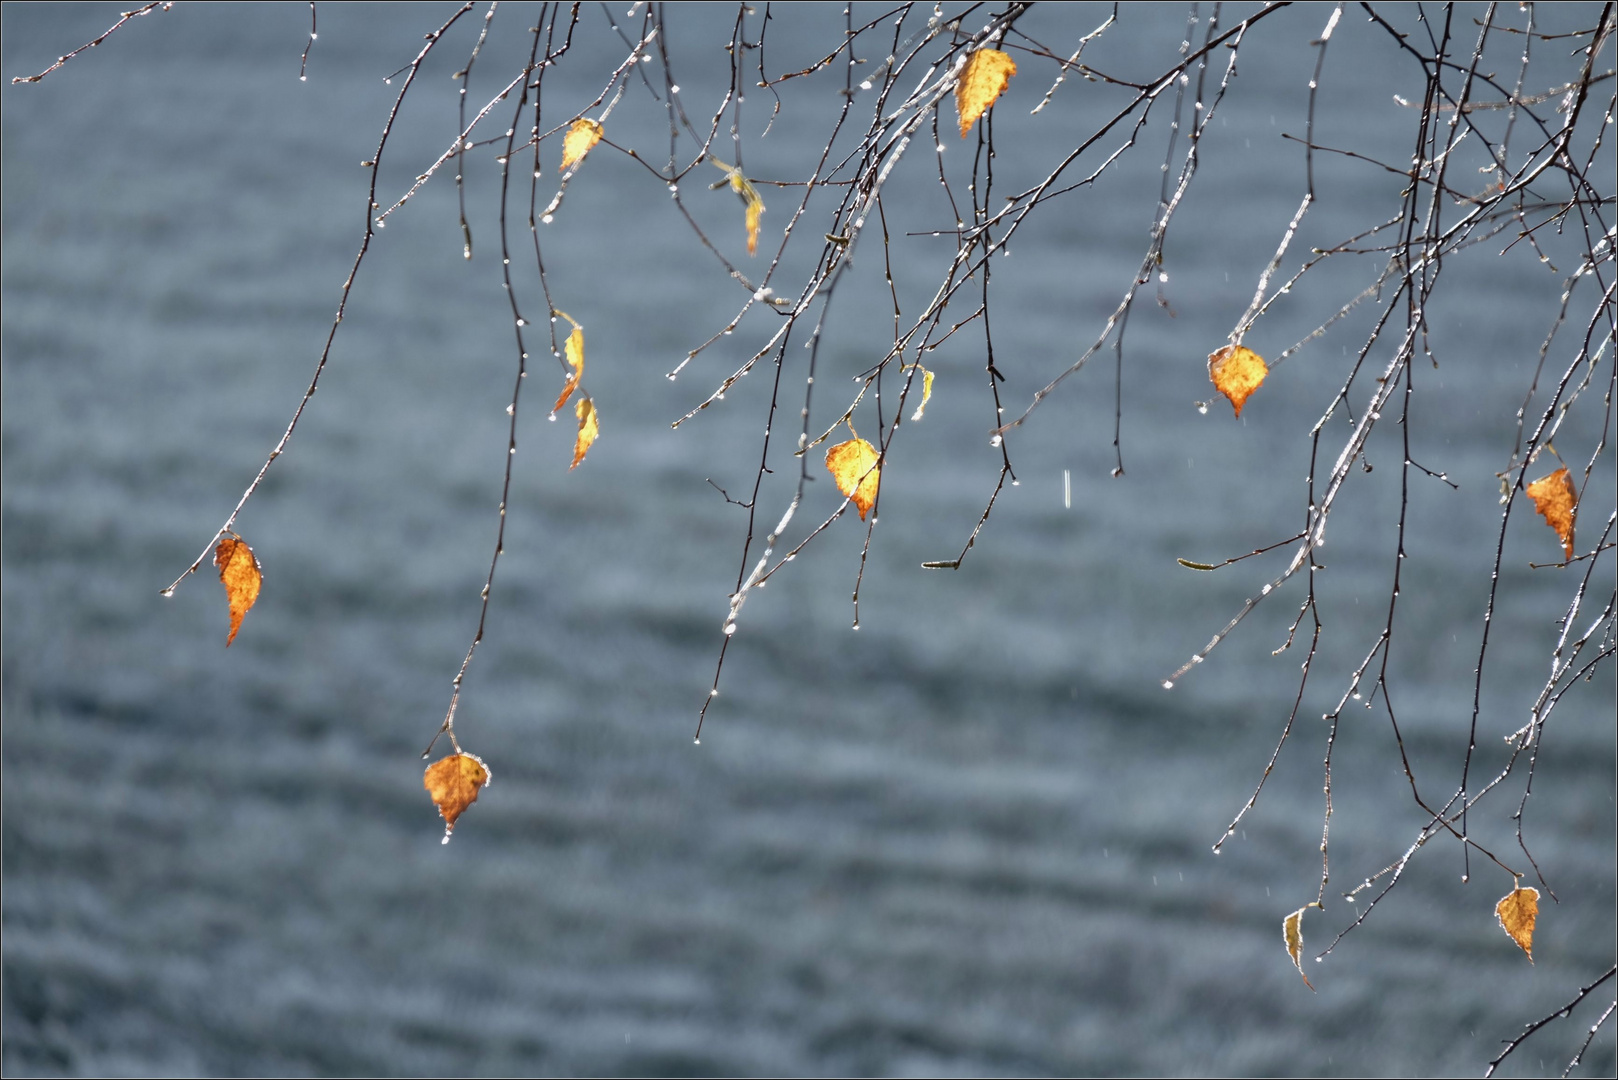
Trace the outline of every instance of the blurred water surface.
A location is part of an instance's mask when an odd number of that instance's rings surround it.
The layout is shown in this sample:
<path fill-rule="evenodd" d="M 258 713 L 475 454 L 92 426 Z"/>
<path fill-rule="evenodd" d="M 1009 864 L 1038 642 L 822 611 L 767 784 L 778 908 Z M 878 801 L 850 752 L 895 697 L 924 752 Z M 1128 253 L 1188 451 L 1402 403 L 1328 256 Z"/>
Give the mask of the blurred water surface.
<path fill-rule="evenodd" d="M 505 553 L 458 729 L 495 778 L 446 848 L 418 770 L 475 623 L 495 522 L 516 346 L 500 279 L 493 149 L 467 163 L 475 258 L 463 261 L 452 176 L 443 172 L 379 232 L 304 424 L 239 523 L 265 563 L 265 592 L 228 653 L 224 604 L 208 568 L 163 602 L 157 592 L 197 554 L 283 428 L 317 356 L 360 235 L 369 159 L 404 65 L 453 6 L 322 6 L 306 84 L 297 78 L 306 7 L 181 5 L 137 21 L 40 84 L 4 88 L 4 1065 L 6 1073 L 1476 1074 L 1505 1038 L 1610 965 L 1614 949 L 1612 668 L 1556 712 L 1528 821 L 1537 859 L 1564 902 L 1544 908 L 1531 969 L 1490 914 L 1511 880 L 1438 844 L 1303 988 L 1280 948 L 1279 919 L 1316 894 L 1325 712 L 1382 625 L 1392 565 L 1399 451 L 1391 424 L 1341 503 L 1326 560 L 1322 665 L 1262 801 L 1221 858 L 1208 850 L 1255 784 L 1296 694 L 1299 649 L 1273 657 L 1302 596 L 1272 602 L 1171 694 L 1159 685 L 1279 564 L 1194 575 L 1173 559 L 1218 559 L 1288 536 L 1302 518 L 1309 431 L 1370 325 L 1358 315 L 1278 371 L 1236 422 L 1209 394 L 1203 355 L 1224 340 L 1303 190 L 1299 135 L 1324 7 L 1284 12 L 1255 28 L 1166 249 L 1168 309 L 1143 296 L 1126 339 L 1122 478 L 1113 479 L 1111 354 L 1068 382 L 1011 441 L 1018 476 L 958 574 L 918 568 L 959 552 L 997 476 L 980 338 L 963 331 L 930 357 L 939 379 L 925 422 L 903 428 L 888 467 L 855 633 L 849 601 L 865 532 L 850 514 L 748 602 L 700 748 L 690 738 L 712 672 L 746 521 L 711 488 L 750 489 L 772 376 L 763 368 L 696 421 L 669 428 L 766 339 L 774 316 L 755 314 L 671 382 L 663 376 L 746 300 L 642 166 L 604 146 L 591 155 L 543 239 L 555 302 L 585 325 L 602 439 L 570 474 L 571 424 L 544 417 L 560 379 L 541 345 L 525 397 Z M 1457 780 L 1513 418 L 1563 282 L 1521 250 L 1460 263 L 1430 316 L 1439 369 L 1418 369 L 1414 453 L 1461 484 L 1414 497 L 1392 676 L 1414 765 L 1434 795 Z M 1155 115 L 1140 148 L 1094 186 L 1054 205 L 994 269 L 996 354 L 1007 408 L 1020 408 L 1097 333 L 1145 251 L 1168 126 Z M 1396 858 L 1421 827 L 1381 711 L 1345 720 L 1336 748 L 1331 887 L 1304 932 L 1319 947 L 1354 917 L 1340 890 Z M 1538 519 L 1514 520 L 1479 741 L 1485 776 L 1540 685 L 1569 579 L 1525 564 L 1556 557 Z M 1421 71 L 1360 18 L 1345 18 L 1327 60 L 1318 139 L 1408 161 Z M 1119 89 L 1072 80 L 1030 121 L 1053 72 L 1031 58 L 996 112 L 996 190 L 1026 188 L 1125 100 Z M 820 355 L 815 424 L 830 425 L 893 333 L 879 244 L 868 234 Z M 391 202 L 454 138 L 455 89 L 482 11 L 425 64 L 385 156 L 379 191 Z M 918 310 L 953 246 L 926 139 L 887 200 L 901 304 Z M 800 83 L 763 139 L 773 102 L 757 91 L 743 111 L 750 174 L 803 175 L 841 101 L 837 72 Z M 1396 211 L 1400 178 L 1338 158 L 1316 161 L 1321 198 L 1294 250 L 1337 241 Z M 727 83 L 730 7 L 672 7 L 669 47 L 690 113 L 701 125 Z M 112 7 L 6 4 L 3 75 L 28 74 L 112 24 Z M 1185 29 L 1182 9 L 1128 7 L 1086 60 L 1143 79 L 1167 67 Z M 625 52 L 602 10 L 585 8 L 569 59 L 546 78 L 547 117 L 584 107 Z M 1364 262 L 1323 267 L 1248 338 L 1267 355 L 1297 340 L 1376 273 Z M 839 40 L 841 9 L 776 7 L 771 70 L 808 66 Z M 532 10 L 500 10 L 470 83 L 480 104 L 519 67 Z M 634 86 L 607 134 L 657 162 L 668 146 L 662 110 Z M 685 197 L 731 259 L 742 259 L 738 204 L 700 180 Z M 1021 25 L 1065 54 L 1106 9 L 1039 6 Z M 1592 1015 L 1548 1032 L 1513 1062 L 1520 1072 L 1560 1070 Z M 787 504 L 795 462 L 778 448 L 761 506 L 766 528 Z M 793 292 L 822 227 L 811 213 L 778 279 Z M 772 251 L 798 189 L 767 189 L 764 249 Z M 793 527 L 804 534 L 839 501 L 820 479 Z M 545 311 L 521 246 L 519 296 L 531 319 Z M 1497 805 L 1478 835 L 1512 849 L 1508 810 Z M 795 349 L 781 399 L 795 412 L 805 370 Z M 1589 1072 L 1613 1072 L 1612 1031 L 1591 1047 Z M 1545 17 L 1570 30 L 1597 9 L 1570 4 Z M 946 163 L 960 170 L 972 145 L 949 135 Z M 1598 427 L 1557 438 L 1586 455 Z"/>

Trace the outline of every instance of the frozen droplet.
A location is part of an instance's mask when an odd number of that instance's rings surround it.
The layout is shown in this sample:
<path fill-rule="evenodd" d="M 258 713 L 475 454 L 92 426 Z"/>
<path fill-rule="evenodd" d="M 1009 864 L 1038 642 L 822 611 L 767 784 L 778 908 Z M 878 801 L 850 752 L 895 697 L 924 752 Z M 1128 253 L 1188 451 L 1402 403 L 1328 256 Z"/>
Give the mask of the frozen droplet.
<path fill-rule="evenodd" d="M 1262 587 L 1261 591 L 1261 595 L 1268 595 L 1272 588 L 1272 586 L 1267 583 Z"/>
<path fill-rule="evenodd" d="M 514 415 L 515 405 L 516 404 L 512 403 L 507 405 L 505 411 L 507 415 Z"/>
<path fill-rule="evenodd" d="M 547 225 L 552 223 L 554 219 L 553 215 L 549 213 L 545 213 L 541 219 L 542 223 L 547 224 Z"/>
<path fill-rule="evenodd" d="M 676 84 L 674 84 L 669 87 L 671 93 L 679 93 L 681 88 Z"/>
<path fill-rule="evenodd" d="M 998 434 L 991 437 L 991 446 L 996 448 L 1002 445 L 1002 437 Z"/>
<path fill-rule="evenodd" d="M 1159 283 L 1167 283 L 1169 279 L 1169 275 L 1164 271 L 1159 271 L 1158 278 Z"/>
<path fill-rule="evenodd" d="M 724 625 L 723 631 L 726 636 L 732 636 L 736 631 L 736 624 L 733 620 Z"/>
<path fill-rule="evenodd" d="M 1164 680 L 1162 685 L 1165 690 L 1172 690 L 1174 684 L 1172 680 Z"/>
<path fill-rule="evenodd" d="M 868 90 L 872 89 L 872 82 L 868 79 L 861 82 L 859 88 L 862 90 Z"/>
<path fill-rule="evenodd" d="M 450 842 L 451 836 L 451 832 L 447 829 L 441 840 L 441 845 L 446 845 Z"/>
<path fill-rule="evenodd" d="M 710 697 L 716 697 L 720 694 L 717 688 L 713 688 L 710 692 Z"/>
<path fill-rule="evenodd" d="M 161 590 L 161 596 L 165 598 L 172 598 L 174 594 L 174 590 L 172 586 Z"/>
<path fill-rule="evenodd" d="M 1208 408 L 1208 404 L 1205 402 L 1197 402 L 1196 405 L 1199 414 L 1206 415 Z"/>

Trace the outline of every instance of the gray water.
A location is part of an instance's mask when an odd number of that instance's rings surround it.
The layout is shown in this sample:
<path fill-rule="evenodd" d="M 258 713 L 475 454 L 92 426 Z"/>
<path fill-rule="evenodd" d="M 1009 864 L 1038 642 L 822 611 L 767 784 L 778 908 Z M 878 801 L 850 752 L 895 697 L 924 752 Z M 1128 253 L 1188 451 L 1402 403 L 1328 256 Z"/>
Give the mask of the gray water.
<path fill-rule="evenodd" d="M 1302 192 L 1303 97 L 1325 8 L 1291 10 L 1255 28 L 1166 248 L 1168 310 L 1146 289 L 1125 342 L 1123 478 L 1113 479 L 1111 353 L 1071 380 L 1011 440 L 1017 475 L 959 573 L 919 569 L 960 551 L 995 483 L 981 338 L 964 331 L 930 356 L 938 383 L 924 423 L 905 425 L 886 468 L 856 633 L 849 601 L 865 531 L 847 514 L 746 606 L 700 746 L 691 740 L 739 563 L 746 518 L 710 487 L 750 488 L 770 385 L 763 369 L 694 421 L 669 429 L 764 341 L 774 317 L 756 314 L 671 382 L 663 377 L 745 300 L 642 167 L 598 147 L 542 237 L 556 304 L 584 323 L 603 435 L 571 473 L 572 424 L 544 418 L 561 378 L 542 353 L 525 393 L 505 554 L 457 728 L 495 777 L 446 846 L 418 770 L 475 624 L 494 531 L 516 346 L 500 283 L 492 149 L 467 166 L 476 258 L 465 262 L 450 173 L 391 216 L 362 269 L 328 371 L 295 438 L 237 524 L 265 565 L 264 593 L 227 653 L 225 605 L 210 568 L 158 598 L 213 534 L 285 425 L 317 358 L 362 229 L 367 160 L 400 82 L 383 84 L 453 7 L 324 6 L 303 84 L 304 6 L 182 6 L 134 22 L 42 83 L 4 88 L 4 1067 L 7 1075 L 112 1073 L 1477 1074 L 1505 1039 L 1607 968 L 1614 955 L 1613 669 L 1562 702 L 1545 742 L 1526 828 L 1559 903 L 1542 907 L 1532 967 L 1493 922 L 1511 878 L 1438 842 L 1303 986 L 1282 950 L 1278 922 L 1318 889 L 1325 713 L 1383 624 L 1393 558 L 1400 444 L 1387 423 L 1340 504 L 1321 576 L 1322 656 L 1277 771 L 1222 857 L 1209 850 L 1256 783 L 1296 695 L 1300 648 L 1273 656 L 1302 600 L 1295 581 L 1169 694 L 1159 686 L 1288 556 L 1196 575 L 1174 559 L 1216 560 L 1291 536 L 1303 514 L 1309 431 L 1371 324 L 1360 312 L 1274 373 L 1237 422 L 1209 392 L 1203 356 L 1226 339 Z M 1415 488 L 1392 676 L 1417 777 L 1438 797 L 1458 778 L 1499 513 L 1496 479 L 1564 277 L 1502 243 L 1458 265 L 1430 316 L 1439 368 L 1418 367 L 1413 453 L 1460 484 Z M 1138 150 L 1094 187 L 1056 204 L 994 268 L 996 355 L 1015 411 L 1097 334 L 1144 252 L 1168 130 L 1156 115 Z M 1331 885 L 1304 927 L 1311 956 L 1355 917 L 1340 893 L 1400 855 L 1425 821 L 1402 778 L 1385 713 L 1348 713 L 1335 748 Z M 1571 585 L 1542 522 L 1514 514 L 1485 690 L 1477 775 L 1492 776 L 1538 688 Z M 1357 16 L 1346 16 L 1328 56 L 1318 140 L 1405 162 L 1422 75 Z M 1117 89 L 1072 80 L 1030 121 L 1054 70 L 1029 59 L 996 113 L 996 190 L 1024 188 L 1124 101 Z M 816 433 L 835 419 L 893 332 L 878 246 L 868 235 L 818 360 Z M 426 64 L 387 152 L 380 189 L 390 203 L 454 136 L 454 84 L 482 9 Z M 756 176 L 801 174 L 819 149 L 841 78 L 804 81 L 766 139 L 763 92 L 746 103 L 747 167 Z M 1320 199 L 1293 251 L 1337 241 L 1396 210 L 1400 178 L 1322 155 Z M 113 7 L 5 5 L 3 76 L 30 74 L 113 23 Z M 696 122 L 719 100 L 730 9 L 677 6 L 669 46 Z M 1129 7 L 1085 59 L 1143 79 L 1167 67 L 1184 29 L 1183 9 Z M 1373 278 L 1375 261 L 1327 263 L 1248 338 L 1273 356 Z M 570 60 L 547 76 L 547 116 L 583 108 L 624 53 L 601 11 L 586 7 Z M 950 227 L 924 138 L 887 200 L 895 235 Z M 772 70 L 812 64 L 840 33 L 839 8 L 775 9 Z M 501 8 L 468 96 L 479 105 L 520 64 L 532 11 Z M 953 247 L 924 235 L 893 244 L 902 302 L 917 309 Z M 638 88 L 612 117 L 608 138 L 662 160 L 668 128 Z M 1508 1072 L 1559 1072 L 1603 1001 L 1529 1042 Z M 1031 12 L 1023 28 L 1065 55 L 1105 12 L 1070 4 Z M 738 204 L 701 180 L 685 196 L 731 258 L 742 260 Z M 1510 857 L 1517 781 L 1472 827 Z M 760 505 L 766 529 L 789 500 L 794 461 L 780 452 Z M 1600 435 L 1598 408 L 1557 443 L 1581 462 Z M 794 526 L 800 538 L 838 504 L 820 479 Z M 794 196 L 766 188 L 765 250 L 772 250 Z M 1614 1071 L 1611 1023 L 1586 1056 L 1590 1075 Z M 795 412 L 805 370 L 795 348 L 781 400 Z M 1593 21 L 1593 6 L 1542 14 L 1567 30 Z M 1610 448 L 1589 491 L 1612 491 Z M 970 152 L 948 132 L 951 169 Z"/>

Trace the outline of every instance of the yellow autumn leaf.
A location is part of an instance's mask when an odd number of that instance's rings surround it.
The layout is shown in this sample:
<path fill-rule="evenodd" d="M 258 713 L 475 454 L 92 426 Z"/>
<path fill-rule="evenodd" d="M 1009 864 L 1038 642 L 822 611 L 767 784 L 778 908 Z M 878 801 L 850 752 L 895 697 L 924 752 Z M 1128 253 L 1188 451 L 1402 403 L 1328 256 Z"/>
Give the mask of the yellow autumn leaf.
<path fill-rule="evenodd" d="M 756 255 L 761 216 L 765 208 L 763 202 L 754 192 L 753 197 L 748 200 L 745 213 L 745 225 L 747 233 L 747 245 L 749 256 Z"/>
<path fill-rule="evenodd" d="M 1532 939 L 1537 918 L 1539 893 L 1537 889 L 1530 887 L 1517 887 L 1498 902 L 1495 911 L 1500 926 L 1527 955 L 1532 964 Z"/>
<path fill-rule="evenodd" d="M 857 437 L 831 447 L 826 454 L 826 466 L 831 473 L 840 491 L 855 503 L 862 521 L 877 499 L 880 476 L 877 451 L 865 440 Z"/>
<path fill-rule="evenodd" d="M 570 471 L 583 461 L 588 451 L 600 433 L 598 415 L 591 398 L 586 397 L 579 400 L 575 405 L 575 413 L 579 423 L 574 450 L 574 455 Z"/>
<path fill-rule="evenodd" d="M 214 552 L 214 564 L 218 567 L 220 579 L 226 590 L 229 607 L 230 627 L 226 644 L 230 646 L 241 626 L 244 617 L 254 604 L 259 595 L 262 579 L 261 569 L 251 548 L 236 534 L 220 537 Z"/>
<path fill-rule="evenodd" d="M 1526 493 L 1534 503 L 1536 512 L 1543 516 L 1562 541 L 1566 558 L 1572 560 L 1574 552 L 1574 529 L 1577 492 L 1566 466 L 1527 485 Z"/>
<path fill-rule="evenodd" d="M 1312 902 L 1286 916 L 1283 922 L 1283 938 L 1288 954 L 1306 985 L 1313 991 L 1314 989 L 1302 967 L 1303 938 L 1301 931 L 1301 920 L 1304 912 L 1311 908 L 1320 906 L 1318 902 Z"/>
<path fill-rule="evenodd" d="M 552 410 L 553 414 L 561 410 L 581 383 L 584 364 L 584 338 L 582 327 L 575 326 L 564 344 L 566 362 L 574 369 L 567 377 L 565 385 Z"/>
<path fill-rule="evenodd" d="M 574 121 L 564 137 L 563 150 L 564 150 L 561 168 L 565 171 L 577 165 L 602 138 L 603 128 L 601 124 L 588 118 L 581 118 Z"/>
<path fill-rule="evenodd" d="M 1018 70 L 1010 54 L 991 48 L 980 48 L 971 55 L 957 84 L 956 99 L 960 122 L 961 137 L 966 139 L 972 127 L 1006 90 L 1010 79 Z"/>
<path fill-rule="evenodd" d="M 476 755 L 457 753 L 439 760 L 428 767 L 424 774 L 424 787 L 439 810 L 446 824 L 443 842 L 447 844 L 457 819 L 478 797 L 480 790 L 490 782 L 491 776 L 485 764 Z"/>
<path fill-rule="evenodd" d="M 748 241 L 748 252 L 750 256 L 756 254 L 761 215 L 765 212 L 765 205 L 760 195 L 739 169 L 728 165 L 710 156 L 709 161 L 727 174 L 725 178 L 712 185 L 714 189 L 727 185 L 745 204 L 745 224 Z"/>
<path fill-rule="evenodd" d="M 1242 345 L 1227 345 L 1208 356 L 1209 375 L 1217 390 L 1231 401 L 1236 417 L 1240 416 L 1245 401 L 1264 381 L 1269 369 L 1261 356 Z"/>
<path fill-rule="evenodd" d="M 918 371 L 922 378 L 922 399 L 911 418 L 913 422 L 923 419 L 925 407 L 930 399 L 934 377 L 934 372 L 917 363 L 903 367 L 903 371 Z"/>

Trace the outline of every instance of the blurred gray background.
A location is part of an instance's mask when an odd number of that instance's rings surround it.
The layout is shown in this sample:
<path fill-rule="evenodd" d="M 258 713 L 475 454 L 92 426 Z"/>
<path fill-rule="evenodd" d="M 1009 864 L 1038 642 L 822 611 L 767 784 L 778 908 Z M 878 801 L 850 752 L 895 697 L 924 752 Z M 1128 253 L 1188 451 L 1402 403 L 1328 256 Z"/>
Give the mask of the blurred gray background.
<path fill-rule="evenodd" d="M 1017 476 L 958 574 L 918 568 L 960 551 L 998 471 L 979 331 L 962 331 L 928 358 L 939 381 L 924 423 L 903 426 L 889 460 L 855 634 L 849 600 L 865 530 L 848 514 L 747 604 L 700 747 L 691 740 L 738 567 L 746 519 L 704 481 L 744 493 L 755 471 L 771 377 L 763 367 L 695 421 L 669 429 L 767 338 L 776 317 L 757 312 L 671 382 L 663 376 L 746 300 L 644 168 L 604 145 L 592 153 L 542 237 L 555 302 L 584 324 L 602 438 L 571 473 L 572 423 L 544 415 L 562 380 L 540 341 L 524 397 L 506 550 L 457 729 L 495 778 L 445 847 L 419 762 L 474 627 L 494 533 L 516 346 L 500 283 L 494 150 L 467 161 L 476 258 L 465 262 L 450 171 L 391 217 L 362 269 L 324 381 L 290 447 L 238 523 L 265 566 L 264 593 L 228 653 L 224 597 L 208 566 L 165 601 L 157 594 L 204 546 L 280 433 L 314 366 L 362 230 L 367 170 L 403 65 L 453 6 L 324 5 L 305 83 L 306 6 L 184 5 L 140 19 L 40 84 L 4 87 L 4 1067 L 7 1075 L 113 1073 L 1477 1074 L 1505 1039 L 1605 969 L 1615 953 L 1612 666 L 1553 714 L 1525 827 L 1560 904 L 1544 901 L 1531 967 L 1491 915 L 1511 878 L 1438 842 L 1303 986 L 1281 948 L 1280 918 L 1316 895 L 1326 712 L 1383 624 L 1399 501 L 1398 430 L 1385 420 L 1338 508 L 1320 582 L 1326 634 L 1299 721 L 1258 806 L 1221 857 L 1208 850 L 1256 783 L 1296 695 L 1301 648 L 1272 657 L 1303 597 L 1293 582 L 1170 694 L 1159 686 L 1288 556 L 1197 575 L 1173 560 L 1218 560 L 1291 535 L 1303 518 L 1310 431 L 1371 325 L 1365 310 L 1279 368 L 1237 421 L 1211 394 L 1203 361 L 1239 317 L 1302 192 L 1305 92 L 1326 7 L 1294 8 L 1255 27 L 1165 251 L 1167 309 L 1145 289 L 1125 343 L 1123 477 L 1113 480 L 1111 354 L 1065 384 L 1010 441 Z M 1448 264 L 1411 420 L 1415 456 L 1461 486 L 1416 478 L 1390 678 L 1422 790 L 1439 799 L 1457 782 L 1513 420 L 1578 244 L 1544 232 L 1557 274 L 1505 237 Z M 1116 170 L 1046 209 L 994 265 L 996 357 L 1015 411 L 1096 336 L 1145 251 L 1169 126 L 1161 109 Z M 1355 917 L 1340 893 L 1399 856 L 1421 826 L 1380 708 L 1346 715 L 1336 746 L 1331 886 L 1304 926 L 1311 957 Z M 1572 582 L 1546 527 L 1523 507 L 1511 522 L 1474 776 L 1492 777 L 1539 686 Z M 1408 162 L 1423 75 L 1358 13 L 1346 15 L 1326 61 L 1317 140 Z M 1071 79 L 1031 118 L 1056 68 L 1026 54 L 996 113 L 995 191 L 1023 190 L 1127 99 L 1120 89 Z M 816 432 L 833 422 L 893 333 L 878 237 L 869 233 L 835 305 L 814 395 Z M 454 139 L 455 83 L 482 19 L 480 7 L 428 58 L 385 155 L 378 198 L 394 199 Z M 920 310 L 954 244 L 927 137 L 889 186 L 894 272 L 906 312 Z M 803 176 L 823 146 L 843 80 L 836 71 L 782 87 L 784 110 L 756 90 L 742 112 L 750 175 Z M 1338 242 L 1397 211 L 1400 179 L 1360 161 L 1317 159 L 1320 200 L 1292 251 Z M 114 22 L 115 6 L 5 4 L 2 76 L 30 75 Z M 727 80 L 730 6 L 677 5 L 667 43 L 692 118 L 710 117 Z M 1326 263 L 1257 326 L 1247 343 L 1274 356 L 1375 278 L 1376 257 Z M 1172 64 L 1186 9 L 1130 5 L 1084 57 L 1102 71 L 1145 80 Z M 588 103 L 625 52 L 601 8 L 585 7 L 567 60 L 546 77 L 546 116 L 560 122 Z M 840 8 L 775 6 L 766 59 L 775 73 L 812 64 L 840 40 Z M 521 66 L 534 9 L 501 6 L 468 96 L 480 105 Z M 663 161 L 667 122 L 637 84 L 608 121 L 608 139 Z M 746 263 L 738 203 L 698 172 L 685 197 L 729 257 Z M 1040 4 L 1019 26 L 1065 56 L 1108 9 Z M 1560 1072 L 1602 1001 L 1520 1051 L 1514 1073 Z M 1478 837 L 1512 859 L 1517 779 L 1472 818 Z M 814 201 L 775 286 L 793 295 L 820 241 Z M 1591 402 L 1557 442 L 1571 462 L 1587 458 L 1604 420 Z M 800 189 L 767 188 L 762 252 L 773 251 Z M 543 318 L 525 226 L 513 231 L 524 313 Z M 767 528 L 789 499 L 788 436 L 760 508 Z M 797 537 L 840 501 L 817 463 Z M 1539 17 L 1551 33 L 1593 24 L 1595 5 L 1560 5 Z M 782 383 L 788 417 L 801 402 L 804 352 L 794 347 Z M 1547 45 L 1538 91 L 1571 77 L 1574 61 Z M 947 132 L 945 162 L 961 191 L 972 145 Z M 1611 1024 L 1586 1058 L 1589 1075 L 1614 1071 Z M 540 199 L 553 192 L 559 145 L 546 143 Z M 1589 490 L 1613 490 L 1610 448 Z M 1481 5 L 1454 20 L 1467 49 Z"/>

